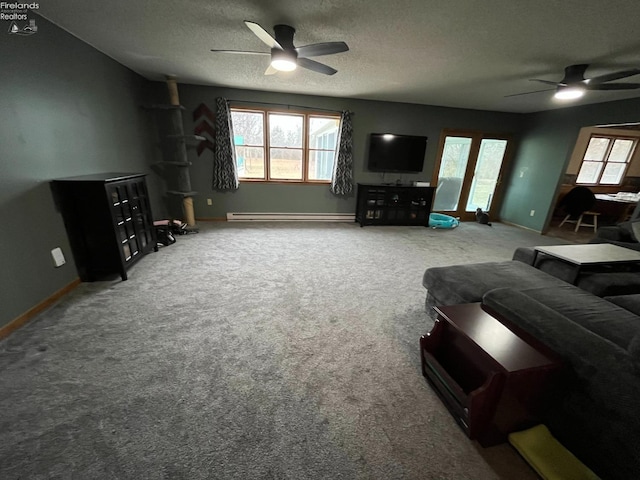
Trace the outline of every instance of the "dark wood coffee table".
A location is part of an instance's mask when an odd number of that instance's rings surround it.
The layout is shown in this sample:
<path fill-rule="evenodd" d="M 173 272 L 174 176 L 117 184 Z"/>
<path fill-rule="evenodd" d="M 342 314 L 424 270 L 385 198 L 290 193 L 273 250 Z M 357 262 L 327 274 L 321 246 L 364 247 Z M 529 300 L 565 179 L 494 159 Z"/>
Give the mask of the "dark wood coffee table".
<path fill-rule="evenodd" d="M 552 381 L 561 368 L 561 362 L 553 352 L 522 332 L 516 333 L 499 320 L 479 303 L 460 305 L 435 307 L 438 316 L 432 330 L 420 339 L 423 374 L 468 436 L 486 446 L 504 442 L 508 433 L 528 428 L 540 422 L 540 414 Z"/>
<path fill-rule="evenodd" d="M 536 266 L 536 261 L 540 253 L 551 256 L 574 266 L 575 275 L 573 281 L 574 284 L 582 272 L 588 269 L 596 271 L 605 267 L 610 270 L 614 270 L 628 267 L 629 265 L 640 264 L 640 252 L 635 250 L 630 249 L 607 243 L 601 244 L 566 245 L 544 246 L 535 246 L 535 254 L 532 266 Z"/>

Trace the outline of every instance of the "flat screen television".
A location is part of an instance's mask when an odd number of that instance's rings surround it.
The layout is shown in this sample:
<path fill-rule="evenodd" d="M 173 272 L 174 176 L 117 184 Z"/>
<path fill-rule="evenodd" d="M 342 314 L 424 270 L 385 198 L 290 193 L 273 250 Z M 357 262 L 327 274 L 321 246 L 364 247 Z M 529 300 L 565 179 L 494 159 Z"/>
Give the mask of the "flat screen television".
<path fill-rule="evenodd" d="M 423 171 L 424 159 L 427 142 L 427 137 L 421 136 L 417 136 L 375 133 L 371 133 L 370 136 L 368 156 L 368 170 L 378 172 L 417 173 Z"/>

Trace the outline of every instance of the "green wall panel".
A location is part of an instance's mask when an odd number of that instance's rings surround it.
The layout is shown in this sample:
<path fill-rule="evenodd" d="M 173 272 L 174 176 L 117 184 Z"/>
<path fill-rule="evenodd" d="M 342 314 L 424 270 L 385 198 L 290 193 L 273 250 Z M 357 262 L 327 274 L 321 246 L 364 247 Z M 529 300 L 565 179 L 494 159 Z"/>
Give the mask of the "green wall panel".
<path fill-rule="evenodd" d="M 543 231 L 550 219 L 556 196 L 580 130 L 587 126 L 634 122 L 640 122 L 640 99 L 630 99 L 542 112 L 527 115 L 518 150 L 512 164 L 500 215 L 502 220 L 538 231 Z M 535 210 L 535 216 L 530 216 L 530 210 Z"/>
<path fill-rule="evenodd" d="M 53 178 L 105 171 L 137 171 L 150 172 L 149 166 L 155 154 L 151 138 L 151 124 L 141 107 L 145 80 L 42 18 L 38 18 L 38 33 L 30 36 L 3 34 L 0 44 L 2 94 L 0 98 L 0 215 L 6 228 L 0 239 L 1 288 L 0 293 L 0 327 L 6 324 L 75 279 L 77 275 L 61 217 L 54 206 L 48 182 Z M 55 269 L 50 255 L 51 248 L 62 247 L 68 264 Z M 163 207 L 158 201 L 161 187 L 152 174 L 150 188 L 155 208 L 161 211 Z"/>

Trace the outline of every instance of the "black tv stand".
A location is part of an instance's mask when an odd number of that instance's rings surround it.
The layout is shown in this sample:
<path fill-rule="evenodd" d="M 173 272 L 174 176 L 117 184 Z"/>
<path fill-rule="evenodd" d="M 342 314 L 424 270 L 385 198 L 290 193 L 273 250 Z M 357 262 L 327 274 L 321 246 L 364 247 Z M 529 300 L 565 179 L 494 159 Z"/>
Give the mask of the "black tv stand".
<path fill-rule="evenodd" d="M 360 223 L 361 227 L 367 225 L 401 225 L 428 226 L 432 203 L 433 194 L 435 189 L 431 187 L 420 187 L 392 184 L 357 184 L 357 193 L 356 221 Z"/>

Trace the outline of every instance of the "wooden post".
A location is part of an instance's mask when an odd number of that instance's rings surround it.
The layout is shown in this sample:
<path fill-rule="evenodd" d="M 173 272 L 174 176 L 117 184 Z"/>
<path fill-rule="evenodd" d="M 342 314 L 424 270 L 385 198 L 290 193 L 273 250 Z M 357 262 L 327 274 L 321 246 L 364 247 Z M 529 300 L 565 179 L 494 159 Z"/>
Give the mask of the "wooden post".
<path fill-rule="evenodd" d="M 182 138 L 175 141 L 175 161 L 184 163 L 184 165 L 177 165 L 178 173 L 177 177 L 179 190 L 184 193 L 190 192 L 191 188 L 187 157 L 185 140 Z M 185 222 L 190 226 L 196 226 L 193 204 L 193 198 L 190 196 L 183 196 L 183 210 L 185 217 Z M 176 77 L 167 75 L 166 79 L 169 95 L 171 105 L 180 106 Z M 184 136 L 184 132 L 182 118 L 182 113 L 180 109 L 176 109 L 173 115 L 172 121 L 175 134 L 180 136 Z"/>
<path fill-rule="evenodd" d="M 170 104 L 173 105 L 178 106 L 180 105 L 179 100 L 176 77 L 174 76 L 167 76 L 166 79 L 169 92 Z"/>

